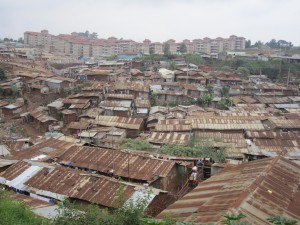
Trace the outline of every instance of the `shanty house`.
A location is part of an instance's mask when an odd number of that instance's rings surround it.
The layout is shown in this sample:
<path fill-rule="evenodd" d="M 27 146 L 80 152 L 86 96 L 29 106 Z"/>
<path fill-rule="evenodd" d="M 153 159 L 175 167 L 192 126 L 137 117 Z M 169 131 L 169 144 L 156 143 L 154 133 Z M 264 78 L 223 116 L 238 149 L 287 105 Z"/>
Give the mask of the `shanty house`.
<path fill-rule="evenodd" d="M 135 99 L 134 102 L 134 116 L 144 118 L 148 116 L 149 111 L 151 107 L 150 101 L 149 100 L 145 100 Z"/>
<path fill-rule="evenodd" d="M 175 74 L 174 76 L 174 71 L 169 70 L 164 68 L 160 68 L 162 69 L 159 69 L 159 73 L 166 83 L 167 82 L 174 82 Z"/>
<path fill-rule="evenodd" d="M 38 162 L 24 160 L 17 163 L 0 173 L 0 183 L 5 185 L 15 191 L 21 193 L 25 192 L 29 194 L 30 197 L 41 199 L 47 202 L 60 202 L 67 199 L 74 200 L 76 204 L 84 205 L 92 203 L 96 204 L 102 207 L 115 208 L 115 200 L 119 197 L 118 192 L 120 185 L 120 181 L 104 176 L 87 173 L 64 167 Z M 156 207 L 159 203 L 166 207 L 166 200 L 171 197 L 166 191 L 155 189 L 149 189 L 140 185 L 122 182 L 124 193 L 123 197 L 125 201 L 133 201 L 134 205 L 139 197 L 143 197 L 147 202 L 147 208 L 152 215 L 158 214 L 163 208 L 156 209 Z"/>
<path fill-rule="evenodd" d="M 245 222 L 253 224 L 266 225 L 270 223 L 266 219 L 274 215 L 285 217 L 300 221 L 299 199 L 300 193 L 299 187 L 300 183 L 300 165 L 281 157 L 263 159 L 241 164 L 237 166 L 225 168 L 220 172 L 203 182 L 190 192 L 170 206 L 157 216 L 157 218 L 162 218 L 166 215 L 172 215 L 173 218 L 177 218 L 185 222 L 192 222 L 198 224 L 221 224 L 224 219 L 221 214 L 242 214 L 246 217 L 240 222 Z"/>
<path fill-rule="evenodd" d="M 10 118 L 19 116 L 22 112 L 24 104 L 24 100 L 22 98 L 18 98 L 14 103 L 6 105 L 2 107 L 2 112 L 5 118 Z"/>
<path fill-rule="evenodd" d="M 49 131 L 49 127 L 53 122 L 57 121 L 55 118 L 51 117 L 44 112 L 43 111 L 35 110 L 29 112 L 30 117 L 30 121 L 32 121 L 36 129 L 41 132 L 45 132 Z"/>
<path fill-rule="evenodd" d="M 101 172 L 100 173 L 108 175 L 109 171 L 113 170 L 113 176 L 140 183 L 147 183 L 152 187 L 176 193 L 181 189 L 186 180 L 185 179 L 186 176 L 185 167 L 180 165 L 173 161 L 158 159 L 144 156 L 128 151 L 115 150 L 80 146 L 74 146 L 63 154 L 57 161 L 61 164 L 84 169 L 88 169 Z"/>
<path fill-rule="evenodd" d="M 127 135 L 127 137 L 136 137 L 142 132 L 144 123 L 142 118 L 121 117 L 118 116 L 97 116 L 95 120 L 94 119 L 94 124 L 99 126 L 102 127 L 115 127 L 123 129 L 126 129 Z"/>

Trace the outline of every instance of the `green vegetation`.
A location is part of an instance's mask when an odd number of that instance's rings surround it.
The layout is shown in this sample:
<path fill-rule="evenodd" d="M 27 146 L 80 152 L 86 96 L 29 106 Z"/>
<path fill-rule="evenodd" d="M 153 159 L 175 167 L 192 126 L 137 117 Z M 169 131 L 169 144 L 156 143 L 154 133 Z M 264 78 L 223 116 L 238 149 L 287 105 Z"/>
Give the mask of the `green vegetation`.
<path fill-rule="evenodd" d="M 289 49 L 293 47 L 293 46 L 292 42 L 289 42 L 284 40 L 280 40 L 276 41 L 277 40 L 273 39 L 271 41 L 266 43 L 266 47 L 267 46 L 273 49 L 278 49 L 285 48 Z"/>
<path fill-rule="evenodd" d="M 90 33 L 88 30 L 84 32 L 80 32 L 77 34 L 83 37 L 86 37 L 94 39 L 98 38 L 98 34 L 95 32 Z"/>
<path fill-rule="evenodd" d="M 128 138 L 123 139 L 120 145 L 121 148 L 153 152 L 160 154 L 166 154 L 175 156 L 192 157 L 200 157 L 211 158 L 217 162 L 223 162 L 226 157 L 224 147 L 217 149 L 213 148 L 213 142 L 205 139 L 201 140 L 197 139 L 193 133 L 190 138 L 188 145 L 167 144 L 163 145 L 159 148 L 155 147 L 146 140 L 130 139 L 126 139 Z"/>
<path fill-rule="evenodd" d="M 187 46 L 183 43 L 180 45 L 179 52 L 184 53 L 188 52 L 187 51 Z"/>
<path fill-rule="evenodd" d="M 10 225 L 47 225 L 51 223 L 46 219 L 37 216 L 32 212 L 22 203 L 11 199 L 8 193 L 8 192 L 1 190 L 0 193 L 0 218 L 1 224 Z"/>
<path fill-rule="evenodd" d="M 191 157 L 200 157 L 211 158 L 215 161 L 218 162 L 222 162 L 224 161 L 226 157 L 224 148 L 215 149 L 213 146 L 213 142 L 209 140 L 205 139 L 197 139 L 193 133 L 190 138 L 189 142 L 187 146 L 185 146 L 174 144 L 167 144 L 162 146 L 160 150 L 161 153 L 166 154 L 178 156 Z"/>
<path fill-rule="evenodd" d="M 83 83 L 79 84 L 76 85 L 76 86 L 68 88 L 64 88 L 64 92 L 68 94 L 73 94 L 80 93 L 82 89 L 82 88 L 91 86 L 92 85 L 90 81 L 84 81 Z"/>
<path fill-rule="evenodd" d="M 269 218 L 268 217 L 267 221 L 273 224 L 278 225 L 294 225 L 298 223 L 296 222 L 298 221 L 287 218 L 279 216 L 273 216 Z"/>
<path fill-rule="evenodd" d="M 117 55 L 112 55 L 108 57 L 107 56 L 107 60 L 112 61 L 117 59 Z"/>
<path fill-rule="evenodd" d="M 195 105 L 197 102 L 197 101 L 191 100 L 192 101 L 179 102 L 175 101 L 169 102 L 165 102 L 158 105 L 164 106 L 175 107 L 180 105 L 185 106 Z"/>
<path fill-rule="evenodd" d="M 3 68 L 0 67 L 0 79 L 1 81 L 6 79 L 7 77 L 5 72 Z"/>
<path fill-rule="evenodd" d="M 176 63 L 174 62 L 170 62 L 170 64 L 169 69 L 172 70 L 176 70 L 177 68 Z"/>
<path fill-rule="evenodd" d="M 232 98 L 229 98 L 228 96 L 226 97 L 221 99 L 217 104 L 217 106 L 221 109 L 226 109 L 231 106 L 232 106 Z"/>
<path fill-rule="evenodd" d="M 223 86 L 221 90 L 220 91 L 221 96 L 224 97 L 228 97 L 229 92 L 230 88 L 226 86 Z"/>
<path fill-rule="evenodd" d="M 193 54 L 189 53 L 180 55 L 175 55 L 170 53 L 169 46 L 168 44 L 165 44 L 163 49 L 164 53 L 163 55 L 153 54 L 148 55 L 144 55 L 135 59 L 145 60 L 164 61 L 170 61 L 170 63 L 172 63 L 171 60 L 174 59 L 182 59 L 182 57 L 184 58 L 186 62 L 191 63 L 196 65 L 200 65 L 204 63 L 204 61 L 200 54 Z"/>
<path fill-rule="evenodd" d="M 243 79 L 248 79 L 249 75 L 250 75 L 250 72 L 248 68 L 244 67 L 238 67 L 236 71 L 242 80 Z"/>
<path fill-rule="evenodd" d="M 234 71 L 241 75 L 241 78 L 247 79 L 250 74 L 255 75 L 262 74 L 267 75 L 270 79 L 274 80 L 274 81 L 284 77 L 288 74 L 289 68 L 291 73 L 299 74 L 300 70 L 300 64 L 292 64 L 286 63 L 279 59 L 268 61 L 258 61 L 242 59 L 233 59 L 226 61 L 216 61 L 212 62 L 212 66 L 214 70 Z"/>
<path fill-rule="evenodd" d="M 222 223 L 226 225 L 250 225 L 250 223 L 244 222 L 240 222 L 240 220 L 246 217 L 245 215 L 241 214 L 223 214 L 222 216 L 227 220 L 223 220 Z"/>
<path fill-rule="evenodd" d="M 152 107 L 157 105 L 157 94 L 154 92 L 150 92 L 150 103 Z"/>
<path fill-rule="evenodd" d="M 153 151 L 153 145 L 151 145 L 148 141 L 144 140 L 134 139 L 129 138 L 125 138 L 123 139 L 122 140 L 120 146 L 123 149 L 142 150 L 143 151 Z"/>
<path fill-rule="evenodd" d="M 197 103 L 201 106 L 210 106 L 214 98 L 214 95 L 209 93 L 206 93 L 202 94 L 200 98 L 197 99 Z"/>
<path fill-rule="evenodd" d="M 204 61 L 202 57 L 198 54 L 186 54 L 185 56 L 184 54 L 185 61 L 189 63 L 195 64 L 196 65 L 200 65 L 204 63 Z"/>

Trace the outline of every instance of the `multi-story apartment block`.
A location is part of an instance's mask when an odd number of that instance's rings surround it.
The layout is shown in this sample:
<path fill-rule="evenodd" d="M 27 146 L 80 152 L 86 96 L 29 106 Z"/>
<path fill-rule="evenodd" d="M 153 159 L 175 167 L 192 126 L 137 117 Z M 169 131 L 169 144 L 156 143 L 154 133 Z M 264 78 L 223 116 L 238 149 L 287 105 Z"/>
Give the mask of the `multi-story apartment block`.
<path fill-rule="evenodd" d="M 152 42 L 146 38 L 142 43 L 139 43 L 129 39 L 118 39 L 115 37 L 110 37 L 107 39 L 90 38 L 82 36 L 74 32 L 70 34 L 61 34 L 56 36 L 49 34 L 47 30 L 43 30 L 40 32 L 24 32 L 24 43 L 36 47 L 42 48 L 48 52 L 57 52 L 72 55 L 76 57 L 87 56 L 93 57 L 115 55 L 128 52 L 140 52 L 144 54 L 163 54 L 163 44 L 159 42 Z M 213 39 L 206 37 L 202 39 L 195 39 L 192 41 L 186 39 L 179 43 L 172 39 L 171 39 L 164 43 L 169 43 L 171 54 L 176 54 L 180 52 L 180 45 L 185 44 L 187 53 L 194 53 L 217 54 L 224 51 L 237 51 L 245 49 L 245 38 L 232 35 L 228 38 L 219 38 Z"/>
<path fill-rule="evenodd" d="M 166 42 L 165 43 L 169 45 L 169 50 L 171 54 L 177 54 L 178 50 L 177 52 L 177 45 L 175 40 L 174 39 L 170 39 Z"/>
<path fill-rule="evenodd" d="M 151 41 L 149 39 L 145 39 L 142 44 L 142 47 L 141 52 L 144 54 L 149 55 L 150 53 L 150 47 Z"/>
<path fill-rule="evenodd" d="M 150 54 L 163 54 L 163 44 L 159 42 L 153 42 L 155 43 L 151 43 L 150 46 Z"/>

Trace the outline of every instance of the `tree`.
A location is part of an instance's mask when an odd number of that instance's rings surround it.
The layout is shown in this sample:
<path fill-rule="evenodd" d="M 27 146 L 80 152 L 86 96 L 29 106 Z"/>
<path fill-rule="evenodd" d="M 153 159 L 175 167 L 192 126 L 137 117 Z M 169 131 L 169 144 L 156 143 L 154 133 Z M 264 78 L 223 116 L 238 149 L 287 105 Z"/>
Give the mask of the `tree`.
<path fill-rule="evenodd" d="M 89 36 L 90 38 L 94 39 L 98 38 L 98 34 L 95 32 L 91 33 Z"/>
<path fill-rule="evenodd" d="M 229 87 L 225 86 L 224 85 L 220 91 L 221 96 L 224 97 L 228 97 L 229 91 Z"/>
<path fill-rule="evenodd" d="M 24 43 L 24 39 L 21 37 L 19 38 L 18 38 L 17 42 L 22 43 Z"/>
<path fill-rule="evenodd" d="M 232 106 L 232 99 L 228 97 L 224 98 L 222 98 L 217 104 L 220 109 L 226 109 L 231 106 Z"/>
<path fill-rule="evenodd" d="M 277 41 L 274 39 L 270 40 L 272 41 L 266 43 L 267 46 L 271 48 L 275 48 L 273 49 L 277 48 L 278 44 L 277 46 Z"/>
<path fill-rule="evenodd" d="M 206 87 L 208 91 L 209 94 L 213 94 L 214 90 L 214 88 L 212 84 L 208 84 Z"/>
<path fill-rule="evenodd" d="M 164 43 L 163 48 L 164 56 L 169 57 L 167 56 L 171 55 L 170 49 L 170 45 L 168 43 Z"/>
<path fill-rule="evenodd" d="M 226 65 L 222 67 L 221 70 L 228 72 L 233 72 L 233 69 L 229 66 Z"/>
<path fill-rule="evenodd" d="M 7 37 L 2 40 L 5 42 L 13 42 L 13 39 L 11 38 L 7 38 Z"/>
<path fill-rule="evenodd" d="M 8 77 L 6 77 L 6 72 L 5 74 L 4 68 L 3 70 L 0 66 L 0 80 L 4 80 Z"/>
<path fill-rule="evenodd" d="M 176 70 L 177 67 L 175 62 L 173 60 L 170 64 L 170 67 L 168 67 L 172 70 Z"/>
<path fill-rule="evenodd" d="M 179 51 L 182 53 L 186 53 L 187 51 L 187 47 L 183 42 L 180 46 Z"/>
<path fill-rule="evenodd" d="M 157 105 L 157 94 L 155 92 L 151 91 L 150 94 L 150 103 L 152 107 Z"/>
<path fill-rule="evenodd" d="M 236 71 L 240 76 L 242 79 L 248 79 L 248 78 L 250 74 L 250 72 L 248 68 L 244 67 L 238 67 L 238 69 Z"/>
<path fill-rule="evenodd" d="M 252 46 L 258 48 L 260 48 L 258 49 L 263 48 L 261 47 L 265 44 L 259 40 L 260 41 L 254 42 L 256 43 Z"/>
<path fill-rule="evenodd" d="M 209 106 L 211 104 L 214 97 L 213 94 L 208 93 L 204 93 L 200 98 L 199 100 L 198 98 L 198 102 L 203 104 L 207 106 Z"/>
<path fill-rule="evenodd" d="M 203 59 L 200 55 L 196 54 L 186 54 L 184 57 L 186 62 L 191 63 L 196 65 L 200 65 L 203 64 L 204 60 Z"/>
<path fill-rule="evenodd" d="M 251 46 L 251 40 L 246 40 L 245 44 L 245 48 L 250 48 Z"/>
<path fill-rule="evenodd" d="M 283 48 L 288 49 L 292 48 L 293 46 L 292 42 L 289 42 L 285 40 L 281 40 L 275 41 L 277 40 L 273 39 L 271 41 L 266 43 L 267 46 L 273 49 L 279 49 Z"/>

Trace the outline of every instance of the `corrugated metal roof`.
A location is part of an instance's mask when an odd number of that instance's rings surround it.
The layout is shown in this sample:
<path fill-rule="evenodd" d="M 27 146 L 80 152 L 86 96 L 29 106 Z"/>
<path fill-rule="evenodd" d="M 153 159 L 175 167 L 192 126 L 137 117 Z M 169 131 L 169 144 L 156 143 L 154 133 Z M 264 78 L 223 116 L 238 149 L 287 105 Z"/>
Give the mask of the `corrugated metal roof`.
<path fill-rule="evenodd" d="M 14 179 L 22 173 L 31 166 L 30 165 L 30 164 L 26 162 L 22 161 L 19 161 L 19 162 L 10 167 L 4 171 L 0 173 L 0 176 L 3 177 L 8 180 L 12 180 Z"/>
<path fill-rule="evenodd" d="M 291 103 L 287 104 L 274 104 L 275 108 L 282 109 L 299 109 L 300 107 L 300 105 L 297 103 Z"/>
<path fill-rule="evenodd" d="M 96 203 L 104 206 L 113 207 L 121 185 L 124 187 L 124 200 L 127 200 L 132 197 L 138 188 L 143 190 L 143 187 L 127 183 L 121 182 L 113 178 L 97 175 L 93 175 L 80 171 L 58 166 L 52 166 L 48 164 L 37 164 L 30 161 L 24 162 L 23 160 L 18 162 L 7 170 L 15 171 L 15 176 L 8 176 L 9 172 L 1 173 L 0 176 L 6 179 L 6 184 L 23 188 L 21 189 L 32 193 L 61 200 L 65 197 L 69 197 L 84 200 L 92 203 Z M 153 194 L 158 194 L 160 190 L 158 190 Z M 30 170 L 35 171 L 29 175 Z M 21 170 L 25 165 L 27 166 L 25 169 Z"/>
<path fill-rule="evenodd" d="M 138 108 L 148 108 L 148 110 L 151 106 L 150 101 L 148 100 L 143 100 L 135 99 L 134 102 L 135 107 Z"/>
<path fill-rule="evenodd" d="M 18 160 L 12 160 L 4 159 L 0 158 L 0 168 L 12 165 L 18 162 Z"/>
<path fill-rule="evenodd" d="M 64 99 L 63 102 L 63 104 L 86 104 L 90 101 L 87 99 Z"/>
<path fill-rule="evenodd" d="M 35 111 L 30 111 L 29 114 L 34 118 L 39 121 L 43 123 L 49 121 L 57 121 L 56 119 L 52 117 L 47 115 L 45 112 L 37 110 L 33 110 Z"/>
<path fill-rule="evenodd" d="M 299 138 L 300 140 L 300 133 L 288 132 L 284 132 L 266 131 L 246 131 L 246 136 L 249 138 L 266 139 L 283 139 L 287 140 L 291 139 L 295 139 Z"/>
<path fill-rule="evenodd" d="M 272 123 L 275 128 L 288 129 L 300 129 L 300 121 L 298 120 L 292 120 L 284 118 L 276 118 L 275 117 L 267 119 Z"/>
<path fill-rule="evenodd" d="M 190 131 L 192 130 L 192 126 L 190 121 L 189 120 L 181 119 L 168 119 L 166 120 L 159 120 L 156 126 L 155 125 L 155 130 L 158 131 L 162 131 L 160 132 L 166 131 L 164 132 L 171 131 Z"/>
<path fill-rule="evenodd" d="M 108 99 L 113 99 L 111 98 L 116 99 L 127 99 L 132 100 L 134 99 L 134 95 L 130 94 L 123 94 L 109 93 L 111 94 L 107 94 L 104 96 Z"/>
<path fill-rule="evenodd" d="M 154 106 L 150 108 L 149 116 L 150 115 L 158 113 L 168 114 L 166 113 L 168 113 L 168 109 L 167 107 L 159 106 Z"/>
<path fill-rule="evenodd" d="M 232 120 L 224 118 L 220 119 L 214 118 L 213 119 L 207 118 L 203 118 L 201 119 L 191 119 L 192 130 L 193 129 L 214 130 L 263 130 L 265 129 L 261 121 L 257 120 Z"/>
<path fill-rule="evenodd" d="M 84 121 L 80 122 L 70 122 L 67 126 L 68 129 L 82 130 L 86 130 L 88 128 L 89 124 L 88 122 Z"/>
<path fill-rule="evenodd" d="M 236 147 L 243 148 L 247 147 L 247 144 L 243 133 L 237 133 L 213 132 L 195 132 L 195 135 L 199 140 L 201 143 L 201 140 L 211 140 L 215 143 L 213 144 L 220 143 L 231 144 L 231 147 Z"/>
<path fill-rule="evenodd" d="M 13 141 L 3 141 L 3 144 L 9 149 L 12 154 L 13 154 L 13 152 L 22 150 L 26 148 L 27 146 L 26 142 L 28 141 L 23 140 L 19 141 L 21 140 L 15 140 Z"/>
<path fill-rule="evenodd" d="M 16 152 L 11 156 L 8 158 L 15 159 L 30 159 L 38 156 L 42 154 L 45 154 L 49 156 L 47 157 L 42 159 L 42 161 L 48 160 L 50 156 L 51 158 L 56 157 L 62 154 L 69 148 L 75 144 L 75 143 L 68 142 L 50 138 L 37 144 L 30 147 L 23 151 Z M 45 150 L 46 148 L 52 150 L 46 152 Z"/>
<path fill-rule="evenodd" d="M 103 126 L 115 127 L 128 129 L 139 130 L 141 127 L 143 123 L 143 119 L 141 118 L 122 117 L 116 116 L 97 116 L 95 120 L 94 119 L 94 124 L 98 125 Z"/>
<path fill-rule="evenodd" d="M 120 107 L 131 108 L 132 101 L 130 100 L 124 100 L 120 101 L 112 100 L 104 100 L 106 101 L 101 101 L 100 103 L 100 107 L 104 107 L 102 108 L 109 107 Z"/>
<path fill-rule="evenodd" d="M 256 96 L 257 100 L 261 103 L 268 104 L 279 104 L 289 103 L 293 102 L 287 97 L 268 97 Z"/>
<path fill-rule="evenodd" d="M 164 215 L 169 214 L 184 221 L 194 222 L 198 224 L 209 223 L 220 223 L 222 219 L 221 214 L 228 213 L 243 213 L 246 217 L 246 221 L 259 225 L 263 224 L 267 224 L 266 219 L 273 215 L 281 215 L 300 220 L 300 212 L 299 208 L 300 202 L 300 166 L 292 162 L 281 157 L 267 159 L 254 161 L 233 167 L 226 168 L 212 177 L 200 184 L 196 188 L 158 215 L 158 218 L 163 218 Z"/>
<path fill-rule="evenodd" d="M 170 143 L 171 144 L 176 144 L 185 145 L 187 144 L 189 140 L 190 134 L 178 133 L 174 132 L 170 133 L 168 133 L 152 132 L 148 138 L 148 141 L 153 143 L 166 144 Z"/>
<path fill-rule="evenodd" d="M 67 170 L 64 168 L 57 168 L 50 172 L 48 168 L 44 168 L 40 172 L 25 183 L 25 184 L 29 186 L 28 190 L 38 193 L 38 190 L 42 190 L 63 195 L 70 197 L 79 199 L 103 205 L 104 206 L 112 207 L 115 200 L 118 195 L 120 184 L 117 180 L 108 178 L 103 176 L 92 176 L 85 173 L 79 172 L 72 170 Z M 134 192 L 135 187 L 124 183 L 124 197 L 126 201 Z"/>
<path fill-rule="evenodd" d="M 73 166 L 92 169 L 98 171 L 105 173 L 114 168 L 114 174 L 118 176 L 125 177 L 133 179 L 149 181 L 153 180 L 156 176 L 159 177 L 166 177 L 174 166 L 174 162 L 155 159 L 149 157 L 145 157 L 135 154 L 118 150 L 115 150 L 99 148 L 85 147 L 74 146 L 68 150 L 60 157 L 59 156 L 58 162 L 67 165 L 71 162 Z"/>

